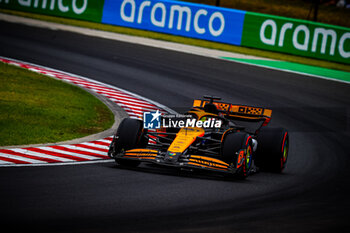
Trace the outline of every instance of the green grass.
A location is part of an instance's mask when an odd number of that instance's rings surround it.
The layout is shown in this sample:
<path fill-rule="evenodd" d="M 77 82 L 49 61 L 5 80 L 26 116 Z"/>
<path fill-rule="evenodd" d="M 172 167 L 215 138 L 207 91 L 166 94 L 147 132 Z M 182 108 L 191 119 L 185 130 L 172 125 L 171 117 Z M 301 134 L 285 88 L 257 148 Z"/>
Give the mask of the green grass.
<path fill-rule="evenodd" d="M 10 10 L 0 9 L 0 12 L 22 16 L 51 22 L 82 27 L 125 34 L 129 35 L 149 38 L 191 45 L 220 50 L 268 58 L 292 62 L 309 65 L 350 72 L 350 66 L 345 64 L 338 63 L 315 59 L 292 55 L 285 54 L 274 52 L 231 45 L 218 43 L 202 40 L 188 38 L 153 32 L 122 27 L 101 24 L 90 22 L 64 18 L 21 12 Z"/>
<path fill-rule="evenodd" d="M 78 87 L 20 68 L 2 63 L 0 63 L 0 146 L 45 143 L 55 142 L 73 139 L 100 132 L 111 127 L 114 122 L 114 117 L 111 111 L 99 100 L 89 93 Z"/>

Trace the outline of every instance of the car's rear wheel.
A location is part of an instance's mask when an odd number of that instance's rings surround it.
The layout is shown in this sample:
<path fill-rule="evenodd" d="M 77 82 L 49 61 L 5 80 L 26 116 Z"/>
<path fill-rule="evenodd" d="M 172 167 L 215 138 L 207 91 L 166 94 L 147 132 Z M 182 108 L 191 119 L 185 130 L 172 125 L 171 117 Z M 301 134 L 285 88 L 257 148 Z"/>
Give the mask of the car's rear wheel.
<path fill-rule="evenodd" d="M 221 154 L 223 161 L 233 165 L 237 170 L 235 175 L 239 178 L 244 179 L 248 176 L 252 165 L 252 157 L 253 153 L 252 146 L 252 137 L 245 133 L 238 132 L 236 133 L 231 133 L 226 136 L 223 141 L 221 150 Z"/>
<path fill-rule="evenodd" d="M 144 133 L 142 121 L 136 119 L 126 118 L 120 123 L 117 132 L 112 142 L 108 153 L 111 157 L 115 158 L 115 160 L 118 165 L 130 166 L 137 167 L 140 163 L 139 161 L 122 159 L 120 158 L 116 158 L 115 155 L 116 155 L 130 149 L 139 148 L 145 147 L 147 145 L 148 141 L 144 135 Z"/>
<path fill-rule="evenodd" d="M 255 161 L 257 166 L 263 171 L 274 172 L 281 173 L 285 167 L 288 158 L 289 142 L 289 136 L 287 130 L 283 128 L 262 128 L 258 134 L 257 138 L 258 144 Z"/>

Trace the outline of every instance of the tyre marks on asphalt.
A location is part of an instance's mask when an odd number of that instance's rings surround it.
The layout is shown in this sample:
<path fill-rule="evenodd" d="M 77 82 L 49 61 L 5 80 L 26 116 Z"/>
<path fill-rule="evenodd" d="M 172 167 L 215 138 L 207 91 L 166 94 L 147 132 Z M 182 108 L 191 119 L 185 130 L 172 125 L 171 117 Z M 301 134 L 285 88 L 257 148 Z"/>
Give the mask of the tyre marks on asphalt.
<path fill-rule="evenodd" d="M 33 165 L 44 165 L 49 164 L 82 162 L 99 160 L 104 159 L 110 159 L 107 155 L 109 146 L 112 140 L 112 136 L 98 140 L 76 144 L 68 145 L 59 145 L 35 147 L 18 148 L 0 149 L 0 166 Z M 0 62 L 14 65 L 61 80 L 65 81 L 84 88 L 106 97 L 123 108 L 131 118 L 137 118 L 139 119 L 143 117 L 143 112 L 156 111 L 158 108 L 161 112 L 166 113 L 162 108 L 147 100 L 134 94 L 112 86 L 83 77 L 74 75 L 48 68 L 6 58 L 0 58 Z"/>

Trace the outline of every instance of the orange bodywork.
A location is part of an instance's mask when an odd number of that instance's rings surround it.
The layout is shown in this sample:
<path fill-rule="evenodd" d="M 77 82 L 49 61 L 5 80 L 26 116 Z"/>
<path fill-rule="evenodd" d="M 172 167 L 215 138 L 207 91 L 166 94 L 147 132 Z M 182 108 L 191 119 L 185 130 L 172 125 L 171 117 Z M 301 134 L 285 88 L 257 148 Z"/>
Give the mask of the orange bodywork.
<path fill-rule="evenodd" d="M 218 102 L 213 101 L 215 102 L 212 103 L 217 107 L 217 109 L 225 112 L 223 113 L 229 117 L 241 118 L 251 120 L 264 120 L 264 121 L 265 126 L 270 120 L 272 115 L 272 111 L 271 109 L 242 105 L 236 105 L 228 103 Z M 210 102 L 206 100 L 194 100 L 193 105 L 193 107 L 198 107 L 202 108 L 206 104 Z"/>
<path fill-rule="evenodd" d="M 201 163 L 191 162 L 189 162 L 188 165 L 190 165 L 202 167 L 206 168 L 219 170 L 222 171 L 227 171 L 227 168 L 222 168 L 215 166 L 211 166 L 205 165 Z"/>
<path fill-rule="evenodd" d="M 237 168 L 241 167 L 242 166 L 245 152 L 244 150 L 241 150 L 238 156 L 237 164 Z"/>
<path fill-rule="evenodd" d="M 133 158 L 148 159 L 153 159 L 157 156 L 158 152 L 157 150 L 143 149 L 133 149 L 131 150 L 127 150 L 125 153 L 124 158 Z"/>
<path fill-rule="evenodd" d="M 188 164 L 199 166 L 204 166 L 204 167 L 217 169 L 224 170 L 228 169 L 229 166 L 230 165 L 220 160 L 214 158 L 203 156 L 191 155 L 189 161 L 190 161 Z"/>
<path fill-rule="evenodd" d="M 197 138 L 198 137 L 204 136 L 204 129 L 202 128 L 181 128 L 176 137 L 168 149 L 169 152 L 177 153 L 181 153 L 185 151 Z"/>

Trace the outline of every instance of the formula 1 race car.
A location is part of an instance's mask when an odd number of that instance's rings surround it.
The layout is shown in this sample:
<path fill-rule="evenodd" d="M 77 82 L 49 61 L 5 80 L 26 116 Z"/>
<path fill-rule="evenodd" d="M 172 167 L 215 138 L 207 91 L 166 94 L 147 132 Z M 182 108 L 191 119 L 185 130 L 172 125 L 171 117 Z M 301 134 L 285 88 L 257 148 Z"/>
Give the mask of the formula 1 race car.
<path fill-rule="evenodd" d="M 204 95 L 204 99 L 194 99 L 193 107 L 182 116 L 170 119 L 163 117 L 164 122 L 178 122 L 171 127 L 161 127 L 154 130 L 144 128 L 143 120 L 127 118 L 122 121 L 110 145 L 108 155 L 115 160 L 118 165 L 136 167 L 142 162 L 154 163 L 159 165 L 177 167 L 187 169 L 201 169 L 218 172 L 229 176 L 233 176 L 244 179 L 250 174 L 258 170 L 274 172 L 282 172 L 286 164 L 288 156 L 289 139 L 287 130 L 282 128 L 270 128 L 266 126 L 271 119 L 272 110 L 264 108 L 241 105 L 236 105 L 218 101 L 222 98 Z"/>

